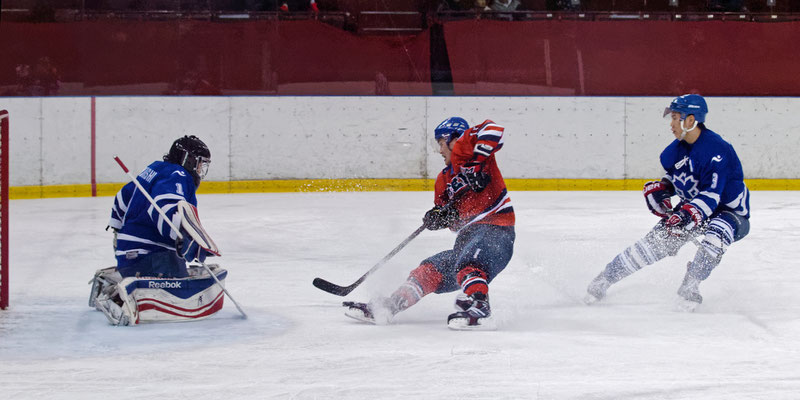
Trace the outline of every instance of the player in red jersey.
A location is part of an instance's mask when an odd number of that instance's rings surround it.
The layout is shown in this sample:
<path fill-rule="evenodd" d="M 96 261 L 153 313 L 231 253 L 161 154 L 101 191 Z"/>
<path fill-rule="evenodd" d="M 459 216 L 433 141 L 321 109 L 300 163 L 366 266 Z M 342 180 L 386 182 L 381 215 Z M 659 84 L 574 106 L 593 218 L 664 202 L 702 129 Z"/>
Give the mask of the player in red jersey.
<path fill-rule="evenodd" d="M 493 328 L 488 295 L 488 284 L 505 268 L 512 256 L 515 237 L 515 217 L 505 185 L 494 155 L 503 145 L 503 127 L 489 120 L 471 128 L 463 118 L 453 117 L 442 122 L 435 130 L 435 136 L 446 166 L 438 175 L 435 185 L 434 207 L 425 214 L 423 220 L 427 228 L 433 230 L 448 228 L 457 233 L 454 247 L 423 260 L 419 266 L 411 272 L 407 280 L 388 298 L 380 298 L 367 303 L 345 302 L 347 316 L 370 323 L 389 321 L 393 316 L 415 304 L 424 296 L 431 293 L 445 293 L 461 290 L 456 299 L 456 312 L 448 316 L 448 327 L 455 329 Z"/>

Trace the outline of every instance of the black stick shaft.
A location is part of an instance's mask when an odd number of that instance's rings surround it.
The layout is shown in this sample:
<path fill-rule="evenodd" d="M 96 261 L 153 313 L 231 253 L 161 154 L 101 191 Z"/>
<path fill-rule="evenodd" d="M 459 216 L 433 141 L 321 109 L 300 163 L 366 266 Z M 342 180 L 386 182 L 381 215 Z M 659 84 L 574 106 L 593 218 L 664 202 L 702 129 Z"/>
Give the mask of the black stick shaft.
<path fill-rule="evenodd" d="M 315 287 L 332 294 L 340 296 L 345 296 L 351 292 L 356 288 L 370 275 L 378 269 L 401 250 L 410 242 L 426 229 L 426 224 L 424 223 L 420 227 L 396 247 L 355 282 L 348 286 L 340 286 L 320 278 L 315 278 L 312 283 Z M 455 206 L 457 201 L 463 193 L 457 196 L 449 201 L 443 208 L 450 208 Z"/>
<path fill-rule="evenodd" d="M 340 296 L 345 296 L 351 292 L 363 282 L 366 278 L 377 270 L 390 259 L 394 256 L 423 231 L 426 229 L 425 223 L 415 231 L 363 275 L 355 282 L 349 286 L 345 287 L 337 285 L 320 278 L 315 278 L 313 282 L 314 286 L 326 292 Z"/>

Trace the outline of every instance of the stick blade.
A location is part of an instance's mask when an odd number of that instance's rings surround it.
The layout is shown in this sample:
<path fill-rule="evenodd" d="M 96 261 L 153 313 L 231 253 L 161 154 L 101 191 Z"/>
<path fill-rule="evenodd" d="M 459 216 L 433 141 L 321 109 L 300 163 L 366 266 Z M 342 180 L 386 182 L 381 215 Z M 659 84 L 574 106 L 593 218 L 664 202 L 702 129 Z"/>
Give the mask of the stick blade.
<path fill-rule="evenodd" d="M 319 289 L 332 294 L 340 296 L 345 296 L 350 293 L 354 289 L 351 287 L 343 287 L 332 283 L 320 278 L 315 278 L 313 281 L 313 285 Z"/>

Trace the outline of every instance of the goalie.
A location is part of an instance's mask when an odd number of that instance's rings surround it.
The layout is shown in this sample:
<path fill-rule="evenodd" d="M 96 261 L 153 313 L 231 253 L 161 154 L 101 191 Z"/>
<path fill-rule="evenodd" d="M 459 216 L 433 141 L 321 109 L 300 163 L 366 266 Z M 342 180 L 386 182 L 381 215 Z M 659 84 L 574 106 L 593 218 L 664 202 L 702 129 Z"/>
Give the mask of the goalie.
<path fill-rule="evenodd" d="M 215 265 L 209 267 L 221 284 L 215 286 L 215 281 L 202 266 L 187 266 L 187 262 L 198 261 L 202 264 L 208 255 L 219 255 L 217 248 L 202 228 L 196 213 L 196 190 L 208 171 L 211 156 L 208 148 L 197 136 L 185 136 L 176 140 L 161 161 L 155 161 L 143 170 L 136 178 L 140 186 L 131 181 L 119 191 L 114 199 L 109 226 L 114 232 L 114 248 L 118 266 L 96 271 L 88 305 L 103 312 L 113 325 L 134 325 L 141 322 L 194 320 L 210 316 L 222 308 L 224 296 L 221 285 L 228 272 Z M 142 191 L 143 188 L 163 213 L 159 212 Z M 172 227 L 180 227 L 177 233 Z"/>

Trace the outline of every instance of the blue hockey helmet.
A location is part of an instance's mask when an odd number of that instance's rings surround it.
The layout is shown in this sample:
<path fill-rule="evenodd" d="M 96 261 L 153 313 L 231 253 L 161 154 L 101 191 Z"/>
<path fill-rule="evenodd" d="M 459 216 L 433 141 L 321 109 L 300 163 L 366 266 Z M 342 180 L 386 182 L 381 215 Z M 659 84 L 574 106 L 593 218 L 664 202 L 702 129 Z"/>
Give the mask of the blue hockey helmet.
<path fill-rule="evenodd" d="M 696 94 L 686 94 L 676 98 L 670 103 L 669 107 L 664 110 L 664 117 L 674 111 L 681 114 L 681 120 L 685 120 L 688 115 L 693 115 L 697 123 L 704 123 L 706 114 L 709 113 L 705 99 L 701 96 Z"/>
<path fill-rule="evenodd" d="M 465 119 L 458 117 L 450 117 L 439 124 L 434 130 L 435 138 L 437 142 L 441 139 L 444 138 L 448 144 L 459 137 L 470 127 Z"/>

